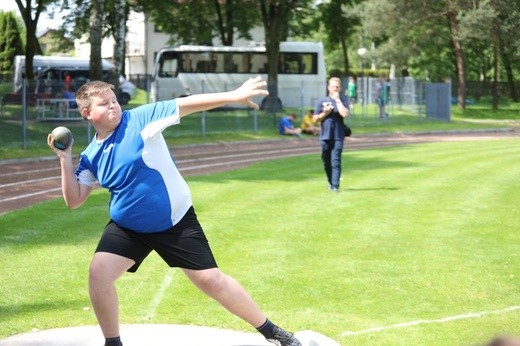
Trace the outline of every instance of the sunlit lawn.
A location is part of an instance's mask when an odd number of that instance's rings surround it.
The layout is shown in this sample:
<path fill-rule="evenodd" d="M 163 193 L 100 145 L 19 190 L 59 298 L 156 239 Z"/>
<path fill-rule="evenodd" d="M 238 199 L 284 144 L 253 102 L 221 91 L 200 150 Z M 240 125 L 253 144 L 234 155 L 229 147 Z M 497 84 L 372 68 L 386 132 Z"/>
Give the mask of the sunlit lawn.
<path fill-rule="evenodd" d="M 314 330 L 329 336 L 344 345 L 420 345 L 443 346 L 478 345 L 500 333 L 520 335 L 520 298 L 518 282 L 520 243 L 519 193 L 520 169 L 519 139 L 471 142 L 437 143 L 345 152 L 342 191 L 333 195 L 327 190 L 319 155 L 314 155 L 270 161 L 237 171 L 187 178 L 193 193 L 195 207 L 222 269 L 242 282 L 270 318 L 292 330 Z M 60 199 L 0 216 L 0 338 L 37 329 L 96 324 L 86 288 L 88 263 L 107 218 L 108 193 L 99 190 L 78 210 L 67 210 Z M 152 255 L 136 274 L 126 274 L 119 283 L 122 323 L 156 323 L 191 324 L 250 331 L 251 327 L 226 312 L 218 305 L 198 292 L 179 271 L 169 269 L 156 255 Z M 166 277 L 173 279 L 156 308 L 152 302 Z"/>

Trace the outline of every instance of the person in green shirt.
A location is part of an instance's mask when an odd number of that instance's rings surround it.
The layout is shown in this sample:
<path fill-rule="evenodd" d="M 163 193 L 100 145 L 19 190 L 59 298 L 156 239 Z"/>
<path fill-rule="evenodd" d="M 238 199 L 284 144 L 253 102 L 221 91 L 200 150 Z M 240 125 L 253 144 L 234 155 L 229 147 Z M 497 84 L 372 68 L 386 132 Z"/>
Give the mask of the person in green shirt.
<path fill-rule="evenodd" d="M 347 94 L 349 102 L 349 108 L 352 113 L 354 105 L 356 103 L 357 97 L 357 85 L 356 81 L 354 77 L 350 77 L 347 86 Z"/>

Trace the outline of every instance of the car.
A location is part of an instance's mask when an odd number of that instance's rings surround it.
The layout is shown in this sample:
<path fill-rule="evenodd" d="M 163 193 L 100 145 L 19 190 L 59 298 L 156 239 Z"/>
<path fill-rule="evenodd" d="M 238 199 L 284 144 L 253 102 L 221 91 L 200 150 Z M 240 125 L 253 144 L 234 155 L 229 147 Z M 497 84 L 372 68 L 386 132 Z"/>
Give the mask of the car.
<path fill-rule="evenodd" d="M 126 79 L 122 76 L 120 76 L 119 79 L 119 87 L 118 102 L 123 105 L 126 105 L 133 98 L 134 98 L 137 92 L 137 87 L 132 83 Z"/>

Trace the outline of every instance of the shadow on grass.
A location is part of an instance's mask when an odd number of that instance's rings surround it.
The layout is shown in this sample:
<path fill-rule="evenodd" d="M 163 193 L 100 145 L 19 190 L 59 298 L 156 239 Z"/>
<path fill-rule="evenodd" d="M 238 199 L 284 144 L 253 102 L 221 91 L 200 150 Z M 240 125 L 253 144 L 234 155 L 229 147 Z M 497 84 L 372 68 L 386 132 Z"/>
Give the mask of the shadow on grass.
<path fill-rule="evenodd" d="M 109 218 L 108 211 L 108 193 L 93 193 L 82 207 L 76 210 L 70 210 L 64 204 L 62 197 L 43 202 L 30 207 L 4 214 L 0 218 L 0 249 L 12 246 L 19 251 L 29 250 L 34 247 L 65 244 L 76 244 L 80 246 L 86 244 L 95 246 Z"/>
<path fill-rule="evenodd" d="M 46 311 L 58 311 L 67 312 L 75 309 L 79 309 L 89 302 L 87 301 L 79 299 L 69 300 L 56 300 L 54 297 L 52 301 L 43 296 L 41 302 L 34 301 L 29 304 L 18 304 L 0 305 L 0 315 L 6 320 L 17 318 L 21 314 L 25 315 L 29 312 L 36 314 Z"/>
<path fill-rule="evenodd" d="M 374 191 L 396 191 L 401 190 L 401 188 L 391 187 L 382 187 L 378 188 L 346 188 L 345 190 L 351 191 L 354 192 Z"/>

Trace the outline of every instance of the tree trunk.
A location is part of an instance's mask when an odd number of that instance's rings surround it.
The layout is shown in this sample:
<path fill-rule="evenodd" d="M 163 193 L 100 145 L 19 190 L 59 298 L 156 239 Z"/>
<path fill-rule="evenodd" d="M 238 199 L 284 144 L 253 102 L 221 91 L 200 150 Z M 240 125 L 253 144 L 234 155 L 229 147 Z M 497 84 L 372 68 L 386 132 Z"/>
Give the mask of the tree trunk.
<path fill-rule="evenodd" d="M 492 26 L 493 55 L 493 73 L 492 96 L 492 108 L 495 112 L 498 108 L 498 77 L 499 73 L 498 68 L 499 70 L 498 63 L 498 41 L 499 37 L 498 30 L 498 19 L 495 18 L 493 21 Z"/>
<path fill-rule="evenodd" d="M 103 20 L 103 16 L 104 0 L 93 0 L 90 15 L 90 35 L 89 39 L 90 43 L 90 59 L 89 74 L 90 80 L 103 80 L 102 57 L 101 52 Z"/>
<path fill-rule="evenodd" d="M 116 11 L 118 18 L 116 18 L 116 27 L 114 32 L 115 36 L 114 59 L 115 73 L 111 82 L 118 86 L 119 75 L 125 75 L 125 70 L 126 36 L 127 6 L 126 0 L 117 0 L 116 5 L 117 8 Z"/>
<path fill-rule="evenodd" d="M 457 17 L 457 12 L 454 6 L 453 0 L 448 0 L 448 12 L 447 14 L 450 26 L 452 42 L 452 49 L 455 57 L 457 74 L 458 85 L 457 96 L 457 102 L 460 109 L 465 109 L 465 77 L 464 56 L 462 47 L 461 43 L 459 39 L 459 25 Z"/>
<path fill-rule="evenodd" d="M 224 46 L 233 46 L 234 34 L 233 7 L 233 0 L 227 0 L 224 5 L 224 14 L 222 9 L 221 0 L 214 0 L 214 2 L 217 18 L 217 24 L 219 36 L 221 41 Z M 226 20 L 224 22 L 224 15 Z"/>
<path fill-rule="evenodd" d="M 343 55 L 344 59 L 344 69 L 345 73 L 350 74 L 349 60 L 348 53 L 348 49 L 347 45 L 346 38 L 343 37 L 342 36 L 340 41 Z"/>
<path fill-rule="evenodd" d="M 20 0 L 16 0 L 17 5 L 24 21 L 26 28 L 26 45 L 25 52 L 26 56 L 25 67 L 26 78 L 29 80 L 33 80 L 34 76 L 34 63 L 33 65 L 34 55 L 42 53 L 36 34 L 38 20 L 41 13 L 45 9 L 42 0 L 38 0 L 36 4 L 36 10 L 34 14 L 34 20 L 32 17 L 32 0 L 27 0 L 25 8 Z"/>
<path fill-rule="evenodd" d="M 26 21 L 26 47 L 25 52 L 26 56 L 25 65 L 25 72 L 27 80 L 32 81 L 34 78 L 34 55 L 36 55 L 36 49 L 37 41 L 35 33 L 36 31 L 36 23 L 29 19 L 29 23 Z"/>
<path fill-rule="evenodd" d="M 273 113 L 282 110 L 282 105 L 278 97 L 278 87 L 277 78 L 279 66 L 279 57 L 280 43 L 285 32 L 285 25 L 286 21 L 295 1 L 284 1 L 260 0 L 261 13 L 264 26 L 265 36 L 266 51 L 268 62 L 268 87 L 269 95 L 265 98 L 264 109 L 268 112 Z"/>
<path fill-rule="evenodd" d="M 347 40 L 348 38 L 343 30 L 338 30 L 339 41 L 341 48 L 343 57 L 344 69 L 344 73 L 350 74 L 349 60 L 348 53 L 348 47 Z M 344 18 L 342 8 L 342 1 L 335 3 L 334 9 L 335 17 L 340 21 L 340 25 L 344 25 L 348 21 Z"/>
<path fill-rule="evenodd" d="M 499 50 L 501 61 L 502 61 L 507 80 L 510 98 L 516 102 L 518 102 L 519 98 L 518 91 L 514 79 L 513 68 L 511 62 L 511 54 L 509 49 L 507 49 L 504 40 L 502 31 L 499 31 Z"/>

